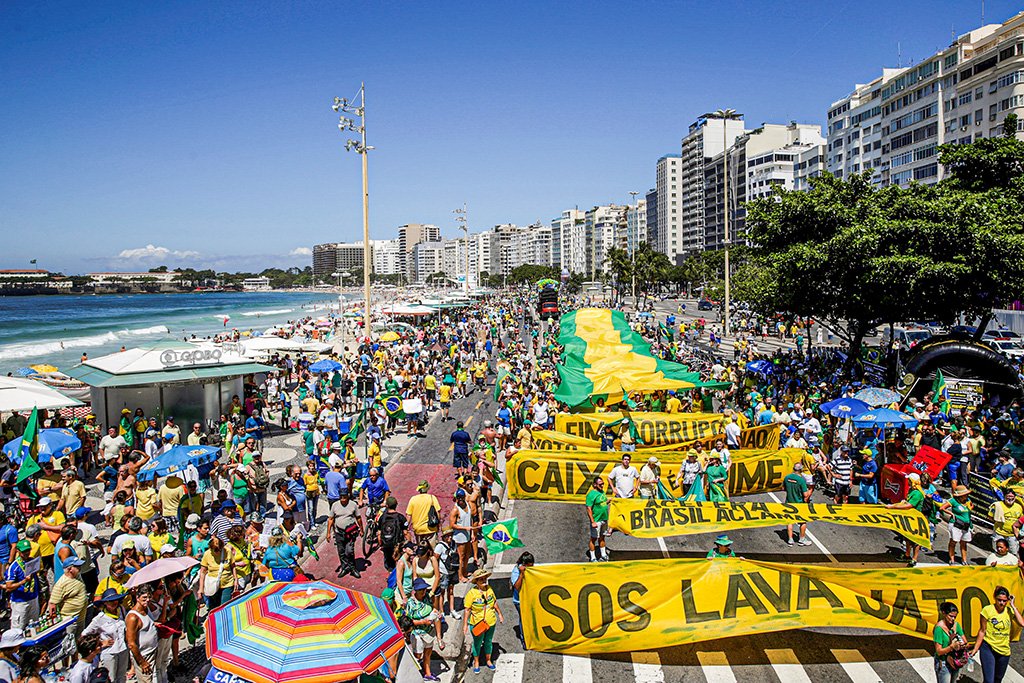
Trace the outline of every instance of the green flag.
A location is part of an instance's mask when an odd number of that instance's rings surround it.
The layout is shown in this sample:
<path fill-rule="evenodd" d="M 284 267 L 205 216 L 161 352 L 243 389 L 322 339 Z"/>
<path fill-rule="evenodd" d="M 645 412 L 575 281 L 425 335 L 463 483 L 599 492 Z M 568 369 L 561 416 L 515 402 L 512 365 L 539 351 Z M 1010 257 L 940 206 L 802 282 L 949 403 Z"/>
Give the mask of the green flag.
<path fill-rule="evenodd" d="M 494 554 L 508 548 L 523 547 L 522 541 L 518 537 L 518 525 L 516 517 L 483 526 L 482 530 L 488 554 Z"/>
<path fill-rule="evenodd" d="M 494 482 L 499 488 L 504 488 L 504 484 L 499 472 L 496 466 L 490 468 L 490 472 L 494 478 Z"/>
<path fill-rule="evenodd" d="M 38 443 L 38 409 L 33 408 L 24 433 L 19 450 L 22 456 L 22 460 L 15 483 L 19 484 L 40 471 L 42 471 L 36 460 L 39 448 Z"/>
<path fill-rule="evenodd" d="M 933 397 L 932 401 L 940 405 L 940 411 L 948 416 L 950 411 L 950 404 L 947 386 L 943 375 L 940 369 L 936 369 L 936 375 L 932 385 Z"/>

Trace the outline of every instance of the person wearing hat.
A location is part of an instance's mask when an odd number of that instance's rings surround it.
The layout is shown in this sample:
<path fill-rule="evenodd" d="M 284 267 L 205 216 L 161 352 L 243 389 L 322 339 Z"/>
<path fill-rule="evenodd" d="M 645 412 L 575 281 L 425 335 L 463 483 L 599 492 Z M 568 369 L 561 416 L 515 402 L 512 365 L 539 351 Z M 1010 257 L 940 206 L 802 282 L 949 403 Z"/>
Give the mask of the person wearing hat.
<path fill-rule="evenodd" d="M 969 489 L 961 485 L 954 485 L 951 498 L 940 505 L 940 511 L 949 514 L 949 522 L 948 529 L 950 537 L 948 546 L 949 562 L 951 566 L 956 564 L 955 546 L 959 543 L 960 551 L 960 564 L 967 567 L 967 543 L 973 539 L 972 530 L 973 524 L 968 499 Z"/>
<path fill-rule="evenodd" d="M 263 555 L 263 562 L 269 571 L 272 579 L 276 581 L 293 581 L 299 568 L 298 561 L 302 556 L 304 549 L 302 543 L 294 543 L 289 536 L 281 526 L 276 526 L 270 534 L 268 542 L 268 546 Z"/>
<path fill-rule="evenodd" d="M 66 520 L 65 515 L 60 511 L 56 509 L 57 501 L 45 495 L 37 501 L 35 513 L 26 520 L 26 525 L 37 525 L 42 532 L 39 538 L 39 551 L 43 566 L 47 569 L 53 569 L 54 543 L 58 540 Z M 52 462 L 49 462 L 50 467 L 52 472 Z"/>
<path fill-rule="evenodd" d="M 707 480 L 708 488 L 708 499 L 713 502 L 728 502 L 728 470 L 722 465 L 721 458 L 713 451 L 708 454 L 708 464 L 705 470 L 705 476 Z"/>
<path fill-rule="evenodd" d="M 703 471 L 703 467 L 698 458 L 698 452 L 692 448 L 687 450 L 686 455 L 686 460 L 681 464 L 676 477 L 675 487 L 681 490 L 683 497 L 689 495 L 694 485 L 699 485 L 699 478 Z"/>
<path fill-rule="evenodd" d="M 55 618 L 59 615 L 60 619 L 64 619 L 77 616 L 76 629 L 76 636 L 80 634 L 85 625 L 85 618 L 89 603 L 89 595 L 86 587 L 80 576 L 81 567 L 85 563 L 77 555 L 73 554 L 63 560 L 62 564 L 63 572 L 61 576 L 52 587 L 47 608 L 51 617 Z"/>
<path fill-rule="evenodd" d="M 418 540 L 431 540 L 438 529 L 439 525 L 430 526 L 432 509 L 439 524 L 440 520 L 441 506 L 436 496 L 430 493 L 430 482 L 424 479 L 417 487 L 417 493 L 409 498 L 405 513 L 413 532 Z"/>
<path fill-rule="evenodd" d="M 441 679 L 431 673 L 431 658 L 433 649 L 436 645 L 440 650 L 444 650 L 444 642 L 442 638 L 441 623 L 438 614 L 435 610 L 429 596 L 430 584 L 422 578 L 416 578 L 412 583 L 412 594 L 405 606 L 405 613 L 413 622 L 412 634 L 413 638 L 414 654 L 420 661 L 424 681 L 437 681 Z"/>
<path fill-rule="evenodd" d="M 588 553 L 590 562 L 603 561 L 608 561 L 609 559 L 605 543 L 608 521 L 608 498 L 604 491 L 605 483 L 601 477 L 597 476 L 592 483 L 592 487 L 585 499 L 585 504 L 590 524 L 589 544 Z"/>
<path fill-rule="evenodd" d="M 129 654 L 125 639 L 125 623 L 122 612 L 122 601 L 126 595 L 113 588 L 107 588 L 96 600 L 100 609 L 82 633 L 82 638 L 97 635 L 104 647 L 100 653 L 99 665 L 107 669 L 113 683 L 124 683 L 129 665 Z"/>
<path fill-rule="evenodd" d="M 726 535 L 719 535 L 714 542 L 714 547 L 706 554 L 706 559 L 711 560 L 729 558 L 735 558 L 736 554 L 731 548 L 733 541 Z"/>
<path fill-rule="evenodd" d="M 657 498 L 658 486 L 661 474 L 660 462 L 657 457 L 651 455 L 640 470 L 638 484 L 638 493 L 641 498 L 648 499 L 652 499 Z"/>
<path fill-rule="evenodd" d="M 18 679 L 20 666 L 17 655 L 22 645 L 26 640 L 22 631 L 18 629 L 12 628 L 3 632 L 0 638 L 0 680 L 12 683 Z"/>
<path fill-rule="evenodd" d="M 488 581 L 491 573 L 482 568 L 475 571 L 470 578 L 472 585 L 466 594 L 464 600 L 465 617 L 463 627 L 464 637 L 468 638 L 472 633 L 472 646 L 471 653 L 474 673 L 479 673 L 481 666 L 486 665 L 490 670 L 495 670 L 495 664 L 491 660 L 493 635 L 500 620 L 503 624 L 504 619 L 495 594 Z"/>
<path fill-rule="evenodd" d="M 10 626 L 20 631 L 26 630 L 29 624 L 37 620 L 40 613 L 38 600 L 39 596 L 39 581 L 36 574 L 25 574 L 26 565 L 31 556 L 32 542 L 27 539 L 22 539 L 15 544 L 15 555 L 11 563 L 7 566 L 4 576 L 4 589 L 9 595 L 11 610 Z"/>
<path fill-rule="evenodd" d="M 804 467 L 800 461 L 793 465 L 793 471 L 784 477 L 783 484 L 786 496 L 785 501 L 788 504 L 803 506 L 809 502 L 811 492 L 803 475 Z M 798 526 L 798 533 L 794 541 L 793 524 L 787 525 L 788 545 L 792 547 L 795 543 L 801 546 L 811 546 L 811 541 L 806 538 L 806 523 L 801 522 Z"/>
<path fill-rule="evenodd" d="M 858 480 L 858 493 L 861 504 L 878 504 L 878 466 L 874 459 L 874 454 L 869 448 L 865 448 L 860 451 L 861 457 L 861 462 L 859 466 L 858 471 L 853 473 L 853 477 Z"/>

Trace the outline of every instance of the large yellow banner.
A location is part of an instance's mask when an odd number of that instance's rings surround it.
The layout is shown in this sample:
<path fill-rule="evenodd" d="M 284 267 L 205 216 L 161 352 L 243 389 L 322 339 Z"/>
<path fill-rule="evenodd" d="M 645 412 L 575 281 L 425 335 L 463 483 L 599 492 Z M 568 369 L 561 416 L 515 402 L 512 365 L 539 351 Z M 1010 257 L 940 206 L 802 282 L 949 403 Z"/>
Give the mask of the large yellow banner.
<path fill-rule="evenodd" d="M 927 548 L 931 547 L 928 521 L 917 509 L 889 510 L 877 505 L 849 504 L 845 505 L 754 502 L 682 502 L 667 500 L 610 498 L 609 527 L 637 537 L 650 538 L 717 532 L 733 529 L 756 528 L 798 523 L 825 522 L 849 526 L 882 528 L 897 532 L 912 541 Z"/>
<path fill-rule="evenodd" d="M 632 421 L 636 427 L 641 441 L 648 446 L 662 446 L 688 442 L 715 436 L 723 433 L 730 419 L 723 414 L 711 413 L 665 413 L 631 412 L 628 415 L 620 412 L 573 414 L 558 413 L 555 417 L 555 429 L 566 434 L 582 437 L 591 440 L 599 440 L 598 431 L 603 423 L 618 421 L 625 417 Z M 746 416 L 739 415 L 738 423 L 741 428 L 746 426 Z"/>
<path fill-rule="evenodd" d="M 537 430 L 532 433 L 533 448 L 537 450 L 600 450 L 600 441 L 572 435 L 552 430 Z M 778 425 L 771 424 L 741 430 L 740 441 L 740 449 L 761 449 L 774 450 L 780 447 L 780 434 Z M 645 444 L 636 444 L 637 450 L 650 451 L 685 450 L 700 442 L 707 450 L 713 448 L 717 440 L 725 438 L 723 433 L 701 439 L 677 444 L 657 446 Z M 616 450 L 619 450 L 620 440 L 616 438 Z M 617 428 L 620 432 L 622 427 Z"/>
<path fill-rule="evenodd" d="M 930 640 L 942 601 L 957 604 L 961 623 L 968 634 L 976 634 L 981 608 L 990 603 L 995 586 L 1006 586 L 1012 594 L 1020 594 L 1024 586 L 1016 566 L 853 569 L 760 562 L 735 558 L 714 560 L 692 559 L 647 560 L 593 564 L 537 565 L 526 569 L 521 595 L 523 633 L 529 650 L 584 654 L 637 651 L 675 646 L 740 635 L 814 627 L 855 627 L 885 629 Z"/>
<path fill-rule="evenodd" d="M 622 453 L 595 451 L 524 451 L 517 452 L 506 465 L 509 495 L 513 498 L 575 503 L 581 503 L 597 477 L 602 477 L 606 482 L 611 471 L 620 461 Z M 730 496 L 743 495 L 781 490 L 783 478 L 791 472 L 796 462 L 803 462 L 808 454 L 801 449 L 781 449 L 772 451 L 740 450 L 732 452 L 733 461 L 729 472 L 728 489 Z M 679 467 L 686 454 L 678 451 L 657 453 L 662 462 L 660 482 L 677 498 L 686 494 L 678 480 Z M 636 462 L 637 469 L 644 463 Z"/>

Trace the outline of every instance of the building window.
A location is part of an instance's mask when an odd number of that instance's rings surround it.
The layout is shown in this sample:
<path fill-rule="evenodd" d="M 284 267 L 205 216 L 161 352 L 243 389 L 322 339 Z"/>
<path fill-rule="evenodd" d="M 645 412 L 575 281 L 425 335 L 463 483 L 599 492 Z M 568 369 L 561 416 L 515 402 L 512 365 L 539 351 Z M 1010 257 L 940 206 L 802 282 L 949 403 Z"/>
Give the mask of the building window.
<path fill-rule="evenodd" d="M 913 170 L 913 176 L 915 180 L 921 180 L 937 176 L 937 164 L 933 163 Z"/>

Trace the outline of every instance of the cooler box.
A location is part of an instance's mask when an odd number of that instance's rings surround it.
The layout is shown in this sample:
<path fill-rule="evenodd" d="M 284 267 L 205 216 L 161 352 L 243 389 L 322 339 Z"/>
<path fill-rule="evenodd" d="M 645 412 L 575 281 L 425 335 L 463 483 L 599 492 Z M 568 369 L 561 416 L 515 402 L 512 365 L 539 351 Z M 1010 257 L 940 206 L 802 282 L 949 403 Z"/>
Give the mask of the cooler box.
<path fill-rule="evenodd" d="M 882 501 L 890 503 L 899 502 L 905 499 L 908 485 L 905 477 L 912 472 L 927 473 L 934 481 L 951 460 L 950 454 L 928 446 L 922 446 L 909 464 L 889 464 L 882 466 L 880 496 Z"/>

